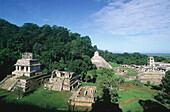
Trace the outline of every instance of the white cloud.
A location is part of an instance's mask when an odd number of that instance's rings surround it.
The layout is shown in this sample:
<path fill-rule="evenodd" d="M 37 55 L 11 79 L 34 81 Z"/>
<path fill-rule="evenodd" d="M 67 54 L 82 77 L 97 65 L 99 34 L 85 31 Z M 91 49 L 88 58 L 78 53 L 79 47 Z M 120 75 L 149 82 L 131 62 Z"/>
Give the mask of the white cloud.
<path fill-rule="evenodd" d="M 104 7 L 99 11 L 93 15 L 94 23 L 99 29 L 100 32 L 105 32 L 110 33 L 116 35 L 127 35 L 146 34 L 155 34 L 153 35 L 159 34 L 164 35 L 169 34 L 170 30 L 170 0 L 134 0 L 127 2 L 123 0 L 120 1 L 110 2 L 107 4 L 109 5 Z"/>

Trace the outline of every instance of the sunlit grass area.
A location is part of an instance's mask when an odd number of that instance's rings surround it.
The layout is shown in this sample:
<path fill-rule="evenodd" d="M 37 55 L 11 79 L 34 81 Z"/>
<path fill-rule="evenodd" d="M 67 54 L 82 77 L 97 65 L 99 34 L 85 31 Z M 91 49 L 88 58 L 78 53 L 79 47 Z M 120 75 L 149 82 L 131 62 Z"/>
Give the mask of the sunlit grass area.
<path fill-rule="evenodd" d="M 137 72 L 127 68 L 122 67 L 121 69 L 123 69 L 128 71 L 128 75 L 131 76 L 138 74 Z"/>
<path fill-rule="evenodd" d="M 154 99 L 154 95 L 158 94 L 157 93 L 157 91 L 156 90 L 152 90 L 149 88 L 145 86 L 138 87 L 134 85 L 131 83 L 127 83 L 118 87 L 120 88 L 119 95 L 120 98 L 118 102 L 119 103 L 119 107 L 124 111 L 122 112 L 126 112 L 131 111 L 129 112 L 134 112 L 138 111 L 139 112 L 143 112 L 143 107 L 140 105 L 139 100 L 150 100 L 155 101 Z"/>
<path fill-rule="evenodd" d="M 120 65 L 116 63 L 110 62 L 108 63 L 113 67 L 120 67 Z"/>

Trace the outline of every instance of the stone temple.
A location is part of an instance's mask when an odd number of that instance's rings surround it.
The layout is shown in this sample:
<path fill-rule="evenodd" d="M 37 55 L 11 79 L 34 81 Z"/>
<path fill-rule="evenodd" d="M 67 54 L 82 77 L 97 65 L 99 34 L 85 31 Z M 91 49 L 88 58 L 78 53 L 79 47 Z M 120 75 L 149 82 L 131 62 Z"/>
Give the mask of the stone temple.
<path fill-rule="evenodd" d="M 14 69 L 16 70 L 11 73 L 14 74 L 17 76 L 24 76 L 22 75 L 29 77 L 33 76 L 39 73 L 40 71 L 41 73 L 40 65 L 41 65 L 39 61 L 37 60 L 39 59 L 33 59 L 33 54 L 31 53 L 23 53 L 22 55 L 22 59 L 17 60 L 16 64 L 14 65 L 16 69 Z"/>
<path fill-rule="evenodd" d="M 106 61 L 103 57 L 99 56 L 99 52 L 97 50 L 94 54 L 94 55 L 91 59 L 92 64 L 95 64 L 98 70 L 100 67 L 107 68 L 112 68 L 112 66 L 108 63 Z"/>
<path fill-rule="evenodd" d="M 46 74 L 42 74 L 40 67 L 41 64 L 40 63 L 37 59 L 33 59 L 33 54 L 31 53 L 23 53 L 22 55 L 22 59 L 18 59 L 15 65 L 14 65 L 16 69 L 12 73 L 12 75 L 7 75 L 7 77 L 3 79 L 0 83 L 0 88 L 5 89 L 11 91 L 15 90 L 15 88 L 20 87 L 21 87 L 24 92 L 27 90 L 28 90 L 29 86 L 28 87 L 29 83 L 27 82 L 35 80 L 38 81 L 43 80 L 47 77 Z M 25 78 L 21 77 L 23 76 L 27 76 Z M 30 79 L 33 78 L 35 79 Z M 32 77 L 33 76 L 35 77 Z"/>
<path fill-rule="evenodd" d="M 51 79 L 50 77 L 49 82 L 44 84 L 44 86 L 48 88 L 49 90 L 60 91 L 70 91 L 74 88 L 79 86 L 80 84 L 78 80 L 76 78 L 73 72 L 61 71 L 55 70 L 52 72 Z"/>

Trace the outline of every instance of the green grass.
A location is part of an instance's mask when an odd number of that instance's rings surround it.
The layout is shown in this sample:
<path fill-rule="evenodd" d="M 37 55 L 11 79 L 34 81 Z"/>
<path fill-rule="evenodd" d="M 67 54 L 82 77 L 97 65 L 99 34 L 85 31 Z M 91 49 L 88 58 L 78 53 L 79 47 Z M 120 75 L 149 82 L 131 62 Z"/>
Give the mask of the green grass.
<path fill-rule="evenodd" d="M 138 102 L 138 101 L 139 100 L 128 103 L 124 108 L 123 106 L 122 110 L 124 112 L 129 112 L 127 111 L 134 112 L 143 112 L 143 108 L 141 106 Z"/>
<path fill-rule="evenodd" d="M 108 63 L 113 67 L 120 67 L 120 65 L 116 63 L 110 62 Z"/>
<path fill-rule="evenodd" d="M 95 83 L 91 83 L 81 82 L 82 86 L 81 84 L 82 87 L 87 86 L 100 86 Z"/>
<path fill-rule="evenodd" d="M 15 99 L 17 98 L 17 95 L 12 92 L 10 92 L 10 93 L 5 90 L 0 89 L 0 96 L 9 95 L 1 99 L 1 100 L 6 102 L 9 103 L 24 104 L 37 106 L 41 108 L 49 109 L 64 110 L 68 110 L 68 107 L 67 102 L 71 95 L 71 92 L 61 91 L 62 92 L 54 91 L 44 90 L 44 87 L 41 87 L 37 89 L 34 93 L 27 96 L 25 96 L 21 99 L 19 100 Z"/>
<path fill-rule="evenodd" d="M 21 77 L 17 77 L 17 79 L 26 79 L 26 80 L 30 79 L 30 77 L 24 76 L 19 76 Z"/>
<path fill-rule="evenodd" d="M 140 112 L 144 111 L 141 109 L 143 109 L 139 103 L 137 102 L 140 100 L 154 100 L 154 95 L 158 94 L 157 93 L 157 91 L 153 90 L 152 90 L 149 88 L 145 86 L 140 87 L 134 86 L 134 85 L 130 83 L 126 83 L 126 84 L 120 86 L 119 88 L 124 90 L 119 91 L 119 93 L 118 93 L 120 98 L 118 102 L 120 107 L 122 108 L 123 112 L 125 112 L 129 111 L 134 112 L 138 111 Z"/>
<path fill-rule="evenodd" d="M 128 74 L 126 75 L 132 76 L 138 74 L 137 72 L 127 68 L 122 67 L 121 69 L 127 70 L 128 72 Z"/>
<path fill-rule="evenodd" d="M 128 76 L 124 76 L 126 78 L 130 78 Z"/>
<path fill-rule="evenodd" d="M 133 81 L 125 81 L 125 83 L 133 83 Z"/>

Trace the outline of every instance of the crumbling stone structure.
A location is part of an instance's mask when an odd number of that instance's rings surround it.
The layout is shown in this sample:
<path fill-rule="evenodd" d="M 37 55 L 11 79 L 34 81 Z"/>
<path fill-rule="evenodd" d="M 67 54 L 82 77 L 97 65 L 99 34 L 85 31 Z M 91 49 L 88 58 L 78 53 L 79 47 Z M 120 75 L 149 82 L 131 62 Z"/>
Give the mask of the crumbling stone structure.
<path fill-rule="evenodd" d="M 84 86 L 86 87 L 81 87 L 79 90 L 74 92 L 71 97 L 70 96 L 68 103 L 69 101 L 71 105 L 78 106 L 92 106 L 93 103 L 95 103 L 93 94 L 96 92 L 96 86 Z"/>
<path fill-rule="evenodd" d="M 20 87 L 22 88 L 24 92 L 28 89 L 28 82 L 31 78 L 32 76 L 36 76 L 33 78 L 37 78 L 42 79 L 40 78 L 39 77 L 45 78 L 46 76 L 46 74 L 42 74 L 41 72 L 40 65 L 41 65 L 39 61 L 37 59 L 33 59 L 33 54 L 31 53 L 23 53 L 22 55 L 22 59 L 17 60 L 17 61 L 15 65 L 16 70 L 12 72 L 13 75 L 8 76 L 1 81 L 0 84 L 0 88 L 7 89 L 5 90 L 13 91 L 16 87 Z M 26 76 L 26 78 L 21 78 L 21 76 Z M 36 77 L 37 75 L 38 77 Z M 39 73 L 39 76 L 38 75 Z"/>
<path fill-rule="evenodd" d="M 151 84 L 157 85 L 161 84 L 161 80 L 163 76 L 164 77 L 165 76 L 165 72 L 169 70 L 170 70 L 170 63 L 156 62 L 154 61 L 154 57 L 148 57 L 148 62 L 147 66 L 145 65 L 122 65 L 122 67 L 125 67 L 130 69 L 139 73 L 138 75 L 137 73 L 137 75 L 130 78 L 124 80 L 129 80 L 133 79 L 137 76 L 141 81 L 143 83 L 147 83 L 147 81 L 150 81 Z"/>
<path fill-rule="evenodd" d="M 63 71 L 54 70 L 52 73 L 51 78 L 50 77 L 49 82 L 44 84 L 44 87 L 46 87 L 50 90 L 59 91 L 70 91 L 74 88 L 80 86 L 80 84 L 78 80 L 76 78 L 73 72 L 69 72 Z"/>
<path fill-rule="evenodd" d="M 18 76 L 25 76 L 29 77 L 34 76 L 34 75 L 39 73 L 41 72 L 40 65 L 41 65 L 39 61 L 37 60 L 39 59 L 33 59 L 33 54 L 31 53 L 23 53 L 22 55 L 22 59 L 17 60 L 16 64 L 15 65 L 16 70 L 11 73 L 14 74 Z"/>
<path fill-rule="evenodd" d="M 108 63 L 106 61 L 103 57 L 99 56 L 99 52 L 97 50 L 94 54 L 94 55 L 91 59 L 92 64 L 95 64 L 98 70 L 100 67 L 107 68 L 112 68 L 112 66 Z"/>

